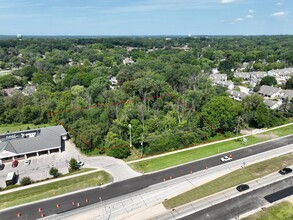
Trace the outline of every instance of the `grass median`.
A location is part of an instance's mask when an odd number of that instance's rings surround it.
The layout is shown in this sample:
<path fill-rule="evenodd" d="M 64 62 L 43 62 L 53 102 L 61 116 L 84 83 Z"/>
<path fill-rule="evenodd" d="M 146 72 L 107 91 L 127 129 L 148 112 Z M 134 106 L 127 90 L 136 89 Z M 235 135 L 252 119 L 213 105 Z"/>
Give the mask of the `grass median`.
<path fill-rule="evenodd" d="M 269 208 L 267 208 L 255 214 L 245 218 L 242 219 L 244 220 L 279 220 L 292 220 L 293 218 L 293 204 L 289 202 L 283 202 L 278 204 L 277 204 Z"/>
<path fill-rule="evenodd" d="M 168 209 L 180 206 L 185 204 L 205 197 L 224 190 L 255 179 L 268 175 L 268 174 L 276 172 L 283 167 L 288 166 L 293 164 L 293 153 L 288 154 L 268 160 L 251 165 L 237 170 L 223 176 L 219 178 L 213 180 L 205 184 L 195 188 L 177 196 L 167 200 L 163 202 L 164 206 Z"/>
<path fill-rule="evenodd" d="M 107 173 L 103 171 L 98 171 L 93 173 L 87 174 L 81 176 L 73 177 L 69 179 L 62 180 L 55 182 L 33 187 L 18 191 L 5 194 L 0 196 L 0 209 L 2 209 L 18 205 L 36 201 L 49 198 L 71 192 L 97 186 L 98 185 L 102 185 L 106 183 L 110 182 L 112 177 Z"/>
<path fill-rule="evenodd" d="M 129 164 L 135 171 L 147 173 L 167 168 L 189 162 L 211 156 L 221 153 L 229 151 L 234 150 L 254 144 L 258 143 L 275 138 L 285 136 L 293 133 L 293 125 L 288 125 L 288 126 L 258 134 L 245 137 L 248 140 L 244 143 L 238 140 L 231 140 L 218 143 L 211 144 L 206 146 L 188 150 L 160 157 L 142 161 Z"/>

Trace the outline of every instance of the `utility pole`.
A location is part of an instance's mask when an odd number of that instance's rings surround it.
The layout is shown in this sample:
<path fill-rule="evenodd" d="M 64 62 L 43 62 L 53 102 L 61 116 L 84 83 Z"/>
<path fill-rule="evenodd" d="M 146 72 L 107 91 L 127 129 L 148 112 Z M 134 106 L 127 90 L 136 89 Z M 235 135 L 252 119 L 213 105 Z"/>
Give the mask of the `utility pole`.
<path fill-rule="evenodd" d="M 132 143 L 131 130 L 132 127 L 130 123 L 128 126 L 130 129 L 130 148 L 132 148 Z"/>
<path fill-rule="evenodd" d="M 142 133 L 142 137 L 141 146 L 142 148 L 141 153 L 141 157 L 143 157 L 143 143 L 144 137 Z"/>
<path fill-rule="evenodd" d="M 238 117 L 236 131 L 236 137 L 238 135 L 239 131 L 239 125 L 241 117 L 240 114 Z"/>

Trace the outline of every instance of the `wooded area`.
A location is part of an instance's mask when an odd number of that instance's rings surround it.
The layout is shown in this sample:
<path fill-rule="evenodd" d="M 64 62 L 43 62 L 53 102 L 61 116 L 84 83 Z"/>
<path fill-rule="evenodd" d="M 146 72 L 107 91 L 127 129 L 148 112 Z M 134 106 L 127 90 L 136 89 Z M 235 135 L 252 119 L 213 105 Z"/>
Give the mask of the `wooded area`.
<path fill-rule="evenodd" d="M 50 112 L 62 123 L 70 128 L 69 132 L 78 147 L 85 153 L 105 154 L 124 159 L 132 154 L 129 147 L 130 133 L 134 150 L 146 156 L 200 143 L 216 137 L 239 133 L 240 128 L 255 127 L 260 128 L 280 125 L 293 115 L 293 106 L 282 111 L 272 110 L 266 107 L 261 96 L 253 94 L 238 102 L 228 97 L 224 88 L 212 85 L 209 75 L 214 67 L 222 73 L 227 74 L 229 79 L 234 79 L 232 72 L 241 67 L 244 62 L 249 63 L 244 71 L 265 71 L 293 66 L 293 36 L 257 36 L 253 37 L 208 37 L 186 38 L 93 38 L 77 39 L 6 39 L 0 40 L 0 69 L 13 69 L 12 74 L 0 76 L 0 90 L 18 86 L 19 90 L 8 96 L 0 95 L 0 124 L 21 123 L 57 123 L 49 116 Z M 29 95 L 25 95 L 20 91 L 28 86 L 36 86 L 36 91 Z M 293 89 L 291 78 L 285 88 Z M 134 62 L 125 63 L 126 58 L 130 58 Z M 114 76 L 117 80 L 117 84 L 110 81 Z"/>

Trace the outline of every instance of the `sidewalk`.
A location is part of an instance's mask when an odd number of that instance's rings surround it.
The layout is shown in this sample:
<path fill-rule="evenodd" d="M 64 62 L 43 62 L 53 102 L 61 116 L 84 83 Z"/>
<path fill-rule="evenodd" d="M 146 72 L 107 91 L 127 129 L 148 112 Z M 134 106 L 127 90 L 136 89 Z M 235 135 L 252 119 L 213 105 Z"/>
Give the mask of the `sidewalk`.
<path fill-rule="evenodd" d="M 34 187 L 51 183 L 68 179 L 73 178 L 84 175 L 97 172 L 100 171 L 97 169 L 95 170 L 94 170 L 82 173 L 72 175 L 63 177 L 55 178 L 54 178 L 50 180 L 45 180 L 41 182 L 31 184 L 26 186 L 22 186 L 8 190 L 1 191 L 0 194 L 1 195 L 2 195 L 13 192 L 18 191 L 24 190 L 29 188 L 33 188 Z"/>
<path fill-rule="evenodd" d="M 288 126 L 293 125 L 293 121 L 292 123 L 290 123 L 276 127 L 264 130 L 258 129 L 260 130 L 256 130 L 253 134 L 248 134 L 231 138 L 226 139 L 212 142 L 204 144 L 196 145 L 196 146 L 184 149 L 178 150 L 171 152 L 165 153 L 158 155 L 152 156 L 145 158 L 140 159 L 127 162 L 127 164 L 130 164 L 143 161 L 152 159 L 162 157 L 169 155 L 175 154 L 181 152 L 187 151 L 202 147 L 214 144 L 225 142 L 232 140 L 244 138 L 248 136 L 250 136 L 266 132 L 280 128 Z M 271 140 L 274 140 L 285 137 L 286 136 L 281 136 L 283 137 L 279 137 Z M 246 147 L 249 147 L 254 145 L 250 145 Z M 264 143 L 263 142 L 259 142 L 262 143 Z M 287 136 L 289 136 L 288 134 Z M 270 139 L 269 141 L 271 141 Z M 267 141 L 263 141 L 265 142 Z M 259 144 L 258 142 L 257 144 Z"/>

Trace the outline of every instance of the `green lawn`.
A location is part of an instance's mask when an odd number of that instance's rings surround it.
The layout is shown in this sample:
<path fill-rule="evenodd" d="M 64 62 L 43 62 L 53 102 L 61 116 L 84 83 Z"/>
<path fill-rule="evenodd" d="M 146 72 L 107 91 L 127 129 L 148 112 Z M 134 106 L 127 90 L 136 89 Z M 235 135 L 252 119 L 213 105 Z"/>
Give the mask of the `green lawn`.
<path fill-rule="evenodd" d="M 103 171 L 98 171 L 93 173 L 71 178 L 70 179 L 62 180 L 56 182 L 25 189 L 26 190 L 22 190 L 5 194 L 0 196 L 0 209 L 2 209 L 22 204 L 39 200 L 49 198 L 71 192 L 99 185 L 102 185 L 111 181 L 112 177 L 107 173 Z"/>
<path fill-rule="evenodd" d="M 180 152 L 166 156 L 147 160 L 131 164 L 129 165 L 135 170 L 141 172 L 145 172 L 145 173 L 163 169 L 166 168 L 196 160 L 210 156 L 228 151 L 233 150 L 249 145 L 264 141 L 270 139 L 268 138 L 251 136 L 247 138 L 247 143 L 245 144 L 240 141 L 233 140 L 222 143 L 212 144 L 207 146 L 201 147 L 186 151 Z"/>
<path fill-rule="evenodd" d="M 292 220 L 293 218 L 293 204 L 289 202 L 282 202 L 266 209 L 248 217 L 241 219 L 244 220 Z"/>
<path fill-rule="evenodd" d="M 205 184 L 195 188 L 177 196 L 163 202 L 164 206 L 169 209 L 197 200 L 213 194 L 238 185 L 267 175 L 276 172 L 283 167 L 288 166 L 293 164 L 293 153 L 289 154 L 278 157 L 268 160 L 251 165 L 237 170 L 218 178 L 211 181 Z"/>
<path fill-rule="evenodd" d="M 18 131 L 27 130 L 36 128 L 40 128 L 50 126 L 52 126 L 53 125 L 45 124 L 36 125 L 32 124 L 3 124 L 5 125 L 0 125 L 0 134 L 7 133 L 9 130 L 9 132 Z"/>
<path fill-rule="evenodd" d="M 133 169 L 139 172 L 143 172 L 145 173 L 155 171 L 174 166 L 189 162 L 200 159 L 210 156 L 244 147 L 250 145 L 258 143 L 278 137 L 288 135 L 293 133 L 293 125 L 289 125 L 289 126 L 269 131 L 259 134 L 246 137 L 247 141 L 245 144 L 241 141 L 233 140 L 227 141 L 220 143 L 213 144 L 206 146 L 177 153 L 169 155 L 143 161 L 129 164 Z"/>

